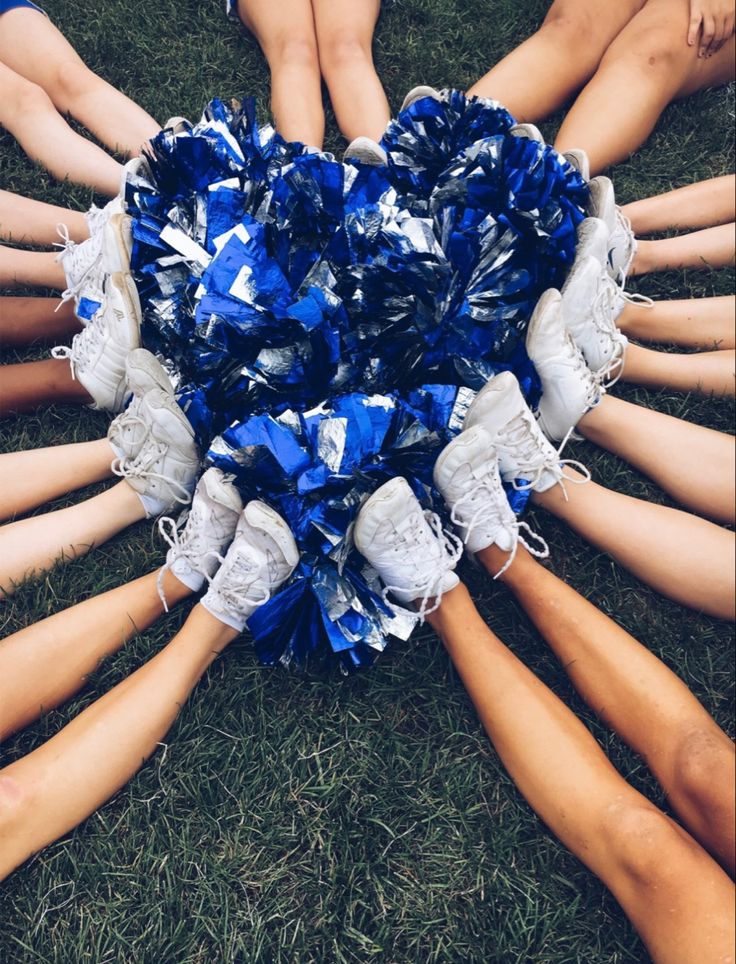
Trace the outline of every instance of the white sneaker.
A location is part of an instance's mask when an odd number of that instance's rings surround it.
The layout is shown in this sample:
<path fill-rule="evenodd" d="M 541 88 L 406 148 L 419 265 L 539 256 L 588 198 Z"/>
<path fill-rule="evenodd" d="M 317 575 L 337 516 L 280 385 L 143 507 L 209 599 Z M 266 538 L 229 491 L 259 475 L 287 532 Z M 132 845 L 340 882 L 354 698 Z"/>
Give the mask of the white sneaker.
<path fill-rule="evenodd" d="M 93 207 L 85 216 L 90 230 L 90 238 L 78 244 L 70 240 L 66 225 L 58 225 L 57 229 L 62 240 L 63 248 L 56 260 L 62 265 L 67 285 L 61 297 L 62 304 L 74 298 L 75 312 L 84 325 L 89 322 L 104 300 L 104 284 L 108 275 L 117 272 L 129 273 L 132 245 L 132 221 L 124 212 L 125 205 L 120 197 L 116 197 L 102 209 Z"/>
<path fill-rule="evenodd" d="M 122 196 L 118 195 L 107 203 L 103 208 L 98 208 L 93 204 L 84 216 L 88 226 L 90 237 L 102 231 L 105 225 L 113 215 L 126 213 L 126 205 Z"/>
<path fill-rule="evenodd" d="M 166 571 L 170 570 L 178 580 L 194 592 L 198 592 L 206 580 L 214 576 L 224 551 L 233 539 L 238 521 L 243 510 L 243 504 L 239 492 L 232 483 L 233 476 L 226 476 L 219 468 L 211 467 L 201 476 L 194 493 L 191 508 L 183 512 L 177 523 L 170 517 L 164 516 L 158 520 L 159 532 L 170 547 L 164 564 L 159 573 L 157 583 L 159 595 L 167 612 L 168 607 L 163 588 L 163 579 Z"/>
<path fill-rule="evenodd" d="M 105 286 L 104 303 L 91 322 L 75 336 L 70 347 L 60 346 L 51 349 L 52 358 L 69 358 L 72 376 L 79 381 L 93 399 L 92 408 L 118 412 L 122 409 L 126 393 L 125 364 L 128 354 L 140 345 L 141 308 L 135 284 L 130 274 L 116 273 L 108 277 Z"/>
<path fill-rule="evenodd" d="M 600 401 L 601 386 L 588 367 L 565 324 L 562 314 L 560 293 L 553 288 L 542 294 L 531 319 L 526 338 L 526 348 L 542 383 L 543 392 L 538 411 L 538 421 L 548 439 L 556 441 L 566 440 L 582 416 Z"/>
<path fill-rule="evenodd" d="M 192 130 L 192 123 L 185 118 L 179 116 L 175 116 L 168 119 L 161 129 L 166 130 L 170 130 L 174 134 L 187 133 Z"/>
<path fill-rule="evenodd" d="M 608 378 L 611 385 L 622 374 L 627 339 L 616 327 L 616 288 L 606 281 L 598 260 L 594 257 L 589 256 L 576 260 L 562 290 L 562 313 L 565 324 L 594 374 L 600 379 Z"/>
<path fill-rule="evenodd" d="M 578 225 L 577 232 L 576 261 L 588 256 L 596 257 L 603 271 L 607 270 L 608 258 L 608 251 L 610 234 L 607 225 L 601 218 L 587 217 Z"/>
<path fill-rule="evenodd" d="M 269 600 L 273 594 L 291 575 L 299 560 L 299 552 L 293 536 L 285 520 L 272 508 L 260 501 L 251 501 L 245 508 L 240 516 L 232 543 L 201 602 L 204 608 L 223 623 L 240 632 L 245 628 L 248 619 L 255 609 Z"/>
<path fill-rule="evenodd" d="M 545 141 L 543 136 L 538 128 L 534 124 L 528 123 L 520 123 L 515 125 L 510 129 L 509 133 L 513 136 L 526 138 L 544 145 Z"/>
<path fill-rule="evenodd" d="M 463 551 L 462 543 L 453 535 L 443 532 L 439 518 L 431 512 L 424 512 L 405 479 L 397 476 L 379 488 L 362 506 L 355 523 L 354 538 L 356 548 L 376 569 L 384 583 L 384 601 L 390 592 L 403 604 L 421 599 L 418 610 L 411 613 L 422 619 L 438 607 L 443 594 L 457 585 L 459 581 L 453 570 Z"/>
<path fill-rule="evenodd" d="M 442 99 L 440 94 L 435 88 L 425 85 L 421 85 L 415 87 L 408 92 L 403 101 L 400 111 L 406 110 L 417 101 L 427 97 L 438 101 Z"/>
<path fill-rule="evenodd" d="M 153 187 L 153 178 L 149 163 L 145 157 L 142 155 L 130 159 L 123 167 L 119 195 L 123 200 L 124 209 L 127 210 L 125 202 L 128 184 L 133 188 L 140 182 L 149 187 Z"/>
<path fill-rule="evenodd" d="M 477 395 L 467 412 L 463 426 L 464 431 L 476 425 L 482 425 L 490 437 L 496 450 L 501 477 L 519 491 L 532 490 L 541 493 L 566 479 L 571 482 L 588 481 L 591 476 L 583 466 L 570 460 L 560 460 L 558 453 L 543 434 L 524 399 L 515 376 L 508 371 L 492 378 Z M 564 465 L 575 465 L 587 477 L 582 480 L 568 479 L 563 474 Z"/>
<path fill-rule="evenodd" d="M 168 375 L 152 353 L 141 347 L 130 352 L 125 361 L 125 374 L 127 390 L 133 395 L 126 409 L 119 414 L 110 424 L 107 435 L 109 443 L 117 458 L 134 458 L 143 444 L 151 429 L 151 424 L 141 415 L 142 401 L 146 394 L 153 389 L 158 389 L 173 397 L 173 389 Z"/>
<path fill-rule="evenodd" d="M 590 166 L 587 154 L 583 149 L 571 149 L 562 155 L 570 164 L 582 177 L 585 182 L 590 182 Z"/>
<path fill-rule="evenodd" d="M 385 151 L 378 143 L 367 137 L 362 136 L 355 139 L 350 143 L 345 151 L 343 158 L 343 162 L 356 161 L 363 164 L 371 166 L 386 166 L 388 162 L 387 155 Z"/>
<path fill-rule="evenodd" d="M 140 400 L 139 417 L 149 428 L 136 455 L 128 455 L 114 460 L 111 467 L 114 474 L 124 478 L 139 496 L 149 519 L 161 514 L 178 504 L 187 505 L 190 501 L 200 467 L 193 429 L 182 411 L 172 397 L 159 389 L 153 388 Z"/>
<path fill-rule="evenodd" d="M 609 228 L 610 236 L 608 258 L 608 271 L 615 282 L 623 288 L 627 276 L 636 253 L 637 243 L 630 222 L 616 203 L 613 185 L 608 177 L 600 176 L 591 180 L 589 186 L 590 192 L 589 213 L 604 220 Z"/>
<path fill-rule="evenodd" d="M 434 469 L 434 481 L 451 511 L 451 520 L 458 525 L 468 552 L 475 553 L 494 544 L 511 555 L 502 568 L 493 578 L 500 576 L 512 563 L 520 541 L 535 557 L 546 557 L 550 554 L 547 544 L 524 522 L 519 522 L 510 506 L 500 478 L 497 456 L 489 435 L 481 425 L 476 425 L 457 436 L 440 454 Z M 519 533 L 523 526 L 538 542 L 539 548 L 531 546 Z"/>

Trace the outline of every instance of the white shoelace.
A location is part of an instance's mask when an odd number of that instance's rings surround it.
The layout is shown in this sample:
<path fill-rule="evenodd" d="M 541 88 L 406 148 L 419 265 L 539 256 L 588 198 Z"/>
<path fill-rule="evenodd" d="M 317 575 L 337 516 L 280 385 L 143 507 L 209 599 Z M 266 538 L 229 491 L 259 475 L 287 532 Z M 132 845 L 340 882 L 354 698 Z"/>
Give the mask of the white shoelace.
<path fill-rule="evenodd" d="M 206 577 L 206 573 L 200 568 L 201 561 L 209 555 L 216 555 L 215 550 L 208 550 L 203 534 L 204 518 L 199 507 L 195 505 L 191 510 L 180 518 L 179 523 L 169 516 L 163 516 L 158 521 L 158 531 L 169 547 L 166 559 L 158 574 L 157 581 L 157 591 L 167 613 L 169 610 L 163 586 L 164 575 L 178 560 L 185 560 L 192 569 Z"/>
<path fill-rule="evenodd" d="M 138 425 L 142 426 L 144 430 L 142 440 L 136 445 L 139 451 L 146 443 L 152 431 L 152 425 L 150 421 L 138 414 L 138 408 L 141 400 L 135 397 L 128 407 L 128 408 L 121 412 L 111 424 L 108 436 L 112 435 L 112 441 L 118 433 L 122 434 L 125 429 Z"/>
<path fill-rule="evenodd" d="M 603 338 L 613 343 L 613 350 L 611 358 L 607 365 L 595 374 L 597 379 L 601 385 L 609 388 L 617 382 L 623 373 L 626 341 L 623 335 L 619 332 L 614 320 L 616 300 L 620 290 L 605 271 L 602 276 L 602 283 L 593 302 L 591 315 L 595 326 Z"/>
<path fill-rule="evenodd" d="M 624 278 L 628 275 L 636 253 L 636 241 L 635 236 L 630 219 L 624 213 L 620 206 L 617 204 L 615 209 L 617 226 L 626 239 L 626 245 L 628 250 L 626 264 L 621 270 Z"/>
<path fill-rule="evenodd" d="M 508 504 L 505 493 L 489 479 L 478 480 L 476 487 L 456 501 L 451 511 L 451 522 L 467 530 L 463 541 L 466 545 L 475 528 L 488 522 L 497 524 L 503 512 L 508 510 Z M 510 567 L 514 560 L 520 543 L 536 558 L 548 558 L 549 548 L 545 540 L 525 522 L 516 519 L 508 522 L 501 522 L 502 527 L 512 530 L 512 546 L 509 557 L 502 567 L 492 578 L 497 579 Z M 457 516 L 457 508 L 465 504 L 471 505 L 481 492 L 486 492 L 490 498 L 480 505 L 466 523 Z M 521 528 L 526 529 L 531 539 L 536 540 L 540 548 L 536 548 L 521 535 Z"/>
<path fill-rule="evenodd" d="M 205 573 L 205 578 L 209 584 L 209 590 L 223 602 L 223 609 L 231 609 L 242 615 L 243 607 L 256 608 L 266 603 L 271 598 L 271 586 L 264 587 L 261 596 L 253 598 L 248 594 L 252 589 L 261 568 L 240 552 L 235 552 L 235 558 L 230 560 L 216 552 L 210 552 L 219 561 L 220 567 L 215 575 L 211 577 Z M 213 586 L 214 580 L 222 571 L 223 565 L 228 565 L 218 586 Z M 270 576 L 273 575 L 268 553 L 265 554 Z"/>
<path fill-rule="evenodd" d="M 382 598 L 389 607 L 419 619 L 422 624 L 428 615 L 435 611 L 441 603 L 442 583 L 447 572 L 453 569 L 463 554 L 464 546 L 459 537 L 443 529 L 441 521 L 437 515 L 429 510 L 424 510 L 423 515 L 440 547 L 440 558 L 429 579 L 424 582 L 401 586 L 385 585 L 382 591 Z M 422 599 L 418 609 L 410 609 L 387 599 L 391 592 L 406 593 L 416 593 L 413 602 Z M 413 537 L 408 547 L 408 551 L 421 552 L 427 548 L 418 535 L 419 528 L 416 524 L 410 531 Z M 430 599 L 434 599 L 434 604 L 429 605 Z"/>
<path fill-rule="evenodd" d="M 56 346 L 52 348 L 50 353 L 52 357 L 59 360 L 69 359 L 72 378 L 76 379 L 76 368 L 80 365 L 83 369 L 90 361 L 92 355 L 96 353 L 104 337 L 101 325 L 90 324 L 72 338 L 71 346 Z"/>
<path fill-rule="evenodd" d="M 612 315 L 612 319 L 616 313 L 618 306 L 617 302 L 621 299 L 624 303 L 644 308 L 653 308 L 655 304 L 654 299 L 645 295 L 638 293 L 626 291 L 622 285 L 617 284 L 615 280 L 605 271 L 603 275 L 603 286 L 608 290 Z"/>
<path fill-rule="evenodd" d="M 69 285 L 62 293 L 60 303 L 55 310 L 59 309 L 62 304 L 79 295 L 89 274 L 99 261 L 101 250 L 101 236 L 92 244 L 93 236 L 81 243 L 76 243 L 71 239 L 67 225 L 59 223 L 57 227 L 57 232 L 62 240 L 53 244 L 62 249 L 56 260 L 61 262 Z"/>
<path fill-rule="evenodd" d="M 555 457 L 554 462 L 546 454 L 540 463 L 539 457 L 540 453 L 539 446 L 534 437 L 536 427 L 529 421 L 532 417 L 530 412 L 523 411 L 508 423 L 504 430 L 498 435 L 497 444 L 501 444 L 508 439 L 508 446 L 514 454 L 518 476 L 511 481 L 512 487 L 518 491 L 527 491 L 536 487 L 545 472 L 550 472 L 560 485 L 566 500 L 568 499 L 565 481 L 575 484 L 583 484 L 591 480 L 590 472 L 582 463 L 576 460 L 560 458 L 560 454 L 570 436 L 572 429 L 568 433 L 557 450 L 553 450 Z M 582 480 L 564 474 L 564 468 L 576 468 L 583 476 Z M 522 484 L 518 479 L 530 475 L 530 481 Z"/>
<path fill-rule="evenodd" d="M 111 469 L 114 474 L 125 479 L 135 478 L 144 480 L 149 479 L 158 479 L 166 484 L 174 501 L 183 505 L 188 505 L 191 501 L 191 495 L 188 489 L 176 479 L 151 469 L 168 452 L 168 445 L 160 442 L 154 442 L 133 458 L 127 457 L 113 459 Z"/>

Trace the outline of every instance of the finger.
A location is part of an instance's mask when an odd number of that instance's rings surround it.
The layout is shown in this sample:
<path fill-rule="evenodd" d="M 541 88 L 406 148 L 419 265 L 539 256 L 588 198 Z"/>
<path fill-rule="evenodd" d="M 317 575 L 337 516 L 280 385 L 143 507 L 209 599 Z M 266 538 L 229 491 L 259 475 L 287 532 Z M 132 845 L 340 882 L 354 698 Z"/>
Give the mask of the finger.
<path fill-rule="evenodd" d="M 719 49 L 723 42 L 725 31 L 725 18 L 721 17 L 722 18 L 714 18 L 714 31 L 713 36 L 708 46 L 706 53 L 706 57 L 711 57 Z"/>
<path fill-rule="evenodd" d="M 692 46 L 696 43 L 702 19 L 702 14 L 697 6 L 693 6 L 689 24 L 688 37 L 688 45 Z"/>
<path fill-rule="evenodd" d="M 715 21 L 714 17 L 709 15 L 703 18 L 703 26 L 701 38 L 700 52 L 699 57 L 705 57 L 712 41 L 715 31 Z"/>

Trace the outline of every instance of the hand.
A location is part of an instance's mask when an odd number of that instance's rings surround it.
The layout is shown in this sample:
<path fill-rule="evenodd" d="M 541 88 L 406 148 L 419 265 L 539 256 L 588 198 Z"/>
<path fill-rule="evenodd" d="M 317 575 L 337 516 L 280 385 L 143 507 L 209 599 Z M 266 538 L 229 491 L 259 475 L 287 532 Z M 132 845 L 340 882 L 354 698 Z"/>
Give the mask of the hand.
<path fill-rule="evenodd" d="M 733 0 L 691 0 L 690 7 L 690 20 L 688 34 L 688 45 L 693 46 L 698 42 L 698 36 L 702 28 L 698 57 L 707 58 L 718 52 L 734 32 L 735 18 L 736 13 Z"/>

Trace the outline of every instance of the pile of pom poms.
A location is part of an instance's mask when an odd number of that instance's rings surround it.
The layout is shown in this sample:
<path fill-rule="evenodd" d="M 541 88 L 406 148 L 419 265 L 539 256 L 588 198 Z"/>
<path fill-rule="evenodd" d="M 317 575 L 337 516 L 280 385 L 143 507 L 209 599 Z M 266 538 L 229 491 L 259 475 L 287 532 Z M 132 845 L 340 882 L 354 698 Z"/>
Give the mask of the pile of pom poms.
<path fill-rule="evenodd" d="M 416 621 L 383 600 L 378 576 L 355 549 L 350 536 L 359 506 L 375 489 L 397 473 L 406 477 L 423 506 L 442 509 L 430 477 L 438 453 L 459 430 L 472 395 L 499 371 L 513 370 L 530 405 L 537 403 L 541 386 L 523 345 L 527 326 L 538 297 L 549 287 L 561 287 L 575 256 L 576 232 L 588 195 L 582 177 L 553 148 L 511 133 L 514 120 L 500 105 L 452 90 L 416 101 L 389 124 L 382 142 L 388 165 L 347 164 L 297 143 L 287 143 L 269 126 L 257 125 L 253 100 L 227 105 L 215 99 L 191 129 L 161 132 L 151 143 L 146 165 L 127 180 L 126 199 L 133 222 L 133 267 L 144 314 L 143 343 L 159 355 L 175 380 L 178 400 L 194 427 L 208 463 L 233 473 L 244 497 L 265 499 L 289 521 L 302 555 L 292 580 L 248 620 L 258 654 L 264 664 L 336 663 L 345 670 L 370 665 L 392 635 L 406 639 Z M 508 491 L 515 512 L 523 510 L 527 492 Z"/>

